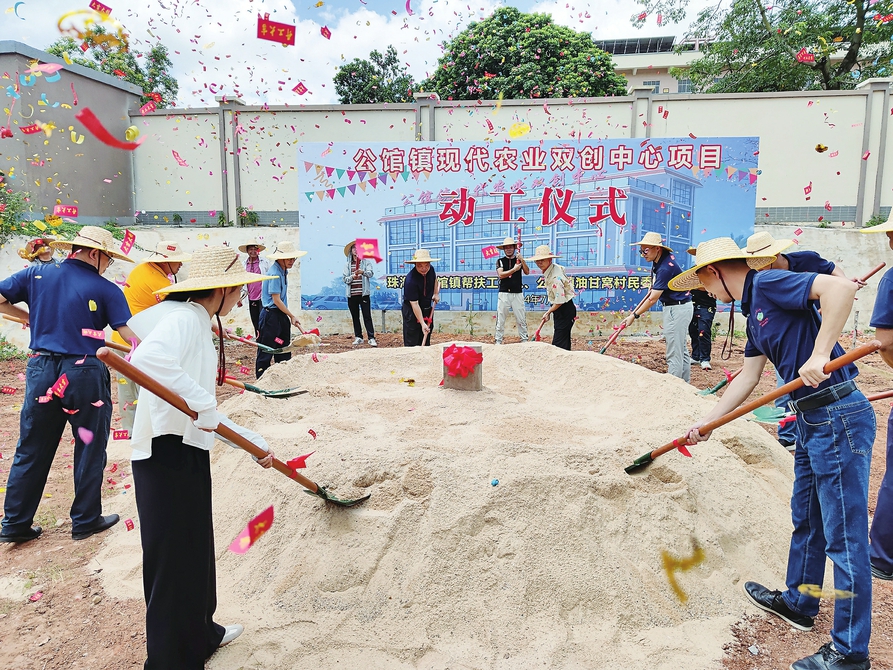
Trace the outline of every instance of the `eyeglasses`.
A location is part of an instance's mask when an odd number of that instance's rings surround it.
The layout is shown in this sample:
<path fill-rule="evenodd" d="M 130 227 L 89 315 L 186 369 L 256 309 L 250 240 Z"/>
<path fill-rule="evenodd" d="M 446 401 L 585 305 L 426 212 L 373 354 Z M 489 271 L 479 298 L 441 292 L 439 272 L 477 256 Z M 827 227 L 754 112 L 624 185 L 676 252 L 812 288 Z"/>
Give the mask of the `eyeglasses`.
<path fill-rule="evenodd" d="M 651 248 L 652 247 L 639 247 L 639 255 L 643 257 L 644 257 L 650 252 Z"/>
<path fill-rule="evenodd" d="M 105 252 L 101 251 L 99 252 L 106 256 L 108 260 L 108 264 L 107 267 L 111 267 L 114 263 L 115 259 L 111 256 Z"/>

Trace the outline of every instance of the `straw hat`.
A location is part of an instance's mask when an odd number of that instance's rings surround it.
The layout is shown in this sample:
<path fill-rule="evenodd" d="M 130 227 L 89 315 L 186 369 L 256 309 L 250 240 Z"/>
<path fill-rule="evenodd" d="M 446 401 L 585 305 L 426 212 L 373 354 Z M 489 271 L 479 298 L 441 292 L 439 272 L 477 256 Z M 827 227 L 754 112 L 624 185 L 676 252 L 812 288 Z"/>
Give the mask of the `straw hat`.
<path fill-rule="evenodd" d="M 344 253 L 346 257 L 350 257 L 350 249 L 355 246 L 355 239 L 347 244 L 346 244 L 344 248 Z"/>
<path fill-rule="evenodd" d="M 518 245 L 517 240 L 510 237 L 506 237 L 501 245 L 494 245 L 499 249 L 505 248 L 509 246 L 513 246 L 517 247 Z"/>
<path fill-rule="evenodd" d="M 196 251 L 192 258 L 189 278 L 184 281 L 161 288 L 154 294 L 166 294 L 174 292 L 194 291 L 208 289 L 232 287 L 267 280 L 273 278 L 245 271 L 235 250 L 222 246 L 204 248 Z"/>
<path fill-rule="evenodd" d="M 879 225 L 860 229 L 860 232 L 865 234 L 880 233 L 893 232 L 893 209 L 891 212 L 886 222 Z"/>
<path fill-rule="evenodd" d="M 772 255 L 776 256 L 795 243 L 791 240 L 785 240 L 779 241 L 774 239 L 772 235 L 767 232 L 756 232 L 748 238 L 746 247 L 743 250 L 749 255 Z"/>
<path fill-rule="evenodd" d="M 665 245 L 660 234 L 656 232 L 647 232 L 640 242 L 631 243 L 630 246 L 657 246 L 665 249 L 671 252 L 674 252 L 671 248 Z"/>
<path fill-rule="evenodd" d="M 687 253 L 693 256 L 696 256 L 697 252 L 697 249 L 694 247 L 689 247 L 686 251 L 688 252 Z"/>
<path fill-rule="evenodd" d="M 182 263 L 191 260 L 191 255 L 182 251 L 179 245 L 176 241 L 159 241 L 154 252 L 140 262 L 152 262 L 157 263 L 174 262 L 178 262 Z"/>
<path fill-rule="evenodd" d="M 739 248 L 732 238 L 722 237 L 700 243 L 697 248 L 694 266 L 673 278 L 669 283 L 669 288 L 674 291 L 687 291 L 703 287 L 697 275 L 697 271 L 709 265 L 723 261 L 739 259 L 746 260 L 748 266 L 753 269 L 758 269 L 771 264 L 775 258 L 775 254 L 766 254 L 762 252 L 752 255 Z"/>
<path fill-rule="evenodd" d="M 309 252 L 296 249 L 291 241 L 284 241 L 275 244 L 273 252 L 266 254 L 266 258 L 271 260 L 288 259 L 297 259 L 307 254 Z"/>
<path fill-rule="evenodd" d="M 249 246 L 256 246 L 259 253 L 267 248 L 262 244 L 255 238 L 238 247 L 239 251 L 243 253 L 248 253 L 247 248 Z"/>
<path fill-rule="evenodd" d="M 403 262 L 408 263 L 413 263 L 428 262 L 428 263 L 441 260 L 440 258 L 432 258 L 428 249 L 418 249 L 414 254 L 412 258 Z"/>
<path fill-rule="evenodd" d="M 548 245 L 540 245 L 536 247 L 536 248 L 533 256 L 525 260 L 533 262 L 550 258 L 559 258 L 560 256 L 551 253 L 550 249 Z"/>
<path fill-rule="evenodd" d="M 121 245 L 114 237 L 111 232 L 103 228 L 91 226 L 84 226 L 72 241 L 55 241 L 50 244 L 51 247 L 64 251 L 71 251 L 73 246 L 97 249 L 114 258 L 132 263 L 134 261 L 120 251 Z"/>

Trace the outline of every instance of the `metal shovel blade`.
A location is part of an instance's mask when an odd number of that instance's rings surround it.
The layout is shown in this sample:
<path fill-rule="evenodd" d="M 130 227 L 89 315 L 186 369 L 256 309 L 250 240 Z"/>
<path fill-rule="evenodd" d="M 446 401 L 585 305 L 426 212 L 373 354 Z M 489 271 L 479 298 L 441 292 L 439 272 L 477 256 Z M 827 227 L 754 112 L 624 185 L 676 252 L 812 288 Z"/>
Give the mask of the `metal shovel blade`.
<path fill-rule="evenodd" d="M 361 504 L 370 498 L 371 494 L 368 494 L 364 497 L 352 500 L 338 498 L 327 491 L 325 487 L 321 486 L 317 486 L 317 491 L 313 492 L 304 488 L 304 492 L 311 496 L 318 497 L 326 501 L 342 507 L 352 507 Z"/>
<path fill-rule="evenodd" d="M 308 393 L 308 389 L 292 388 L 271 391 L 265 390 L 253 385 L 245 383 L 245 390 L 254 393 L 264 396 L 264 397 L 284 399 Z"/>

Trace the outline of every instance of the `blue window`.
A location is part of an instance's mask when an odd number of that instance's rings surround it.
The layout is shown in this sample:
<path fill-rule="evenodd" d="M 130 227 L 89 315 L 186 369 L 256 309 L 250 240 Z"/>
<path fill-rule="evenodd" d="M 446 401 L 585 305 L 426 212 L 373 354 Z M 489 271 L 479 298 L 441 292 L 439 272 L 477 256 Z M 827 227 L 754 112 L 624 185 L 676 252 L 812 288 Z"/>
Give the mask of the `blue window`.
<path fill-rule="evenodd" d="M 406 264 L 405 260 L 412 258 L 415 249 L 391 249 L 388 254 L 388 273 L 394 275 L 407 274 L 411 268 L 411 264 Z"/>
<path fill-rule="evenodd" d="M 415 219 L 411 218 L 401 220 L 388 222 L 387 224 L 389 237 L 389 245 L 416 245 L 417 235 L 417 225 Z"/>
<path fill-rule="evenodd" d="M 439 216 L 422 217 L 419 221 L 421 228 L 421 235 L 422 243 L 450 241 L 450 229 L 446 221 L 440 221 Z"/>
<path fill-rule="evenodd" d="M 673 180 L 672 191 L 672 197 L 676 204 L 688 206 L 692 205 L 693 193 L 693 186 L 685 182 L 678 180 Z"/>
<path fill-rule="evenodd" d="M 645 232 L 657 232 L 665 236 L 667 228 L 667 207 L 661 208 L 661 202 L 648 199 L 642 199 L 641 229 Z"/>
<path fill-rule="evenodd" d="M 556 262 L 567 267 L 594 267 L 598 265 L 598 258 L 599 238 L 594 235 L 589 236 L 560 237 L 558 241 L 558 252 L 562 257 Z"/>

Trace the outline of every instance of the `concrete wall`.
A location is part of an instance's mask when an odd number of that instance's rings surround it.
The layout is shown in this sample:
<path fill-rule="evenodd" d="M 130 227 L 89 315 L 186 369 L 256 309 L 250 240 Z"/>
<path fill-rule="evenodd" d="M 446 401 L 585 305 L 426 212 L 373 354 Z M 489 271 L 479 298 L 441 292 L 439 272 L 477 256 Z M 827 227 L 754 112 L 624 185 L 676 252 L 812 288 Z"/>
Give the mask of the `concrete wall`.
<path fill-rule="evenodd" d="M 52 214 L 55 203 L 79 206 L 78 222 L 86 224 L 101 222 L 111 217 L 133 217 L 133 169 L 130 152 L 108 147 L 91 135 L 74 117 L 78 112 L 88 106 L 114 136 L 123 140 L 126 128 L 131 125 L 129 111 L 139 107 L 140 88 L 111 76 L 75 65 L 66 65 L 63 60 L 15 42 L 0 41 L 0 70 L 4 112 L 0 124 L 5 125 L 8 116 L 14 136 L 0 140 L 0 169 L 13 187 L 30 192 L 34 218 L 43 218 L 45 214 Z M 43 74 L 21 82 L 33 59 L 64 65 L 58 81 L 47 81 L 55 76 Z M 37 122 L 56 126 L 48 133 L 24 134 L 18 129 Z M 84 138 L 81 144 L 75 143 L 80 137 Z"/>

